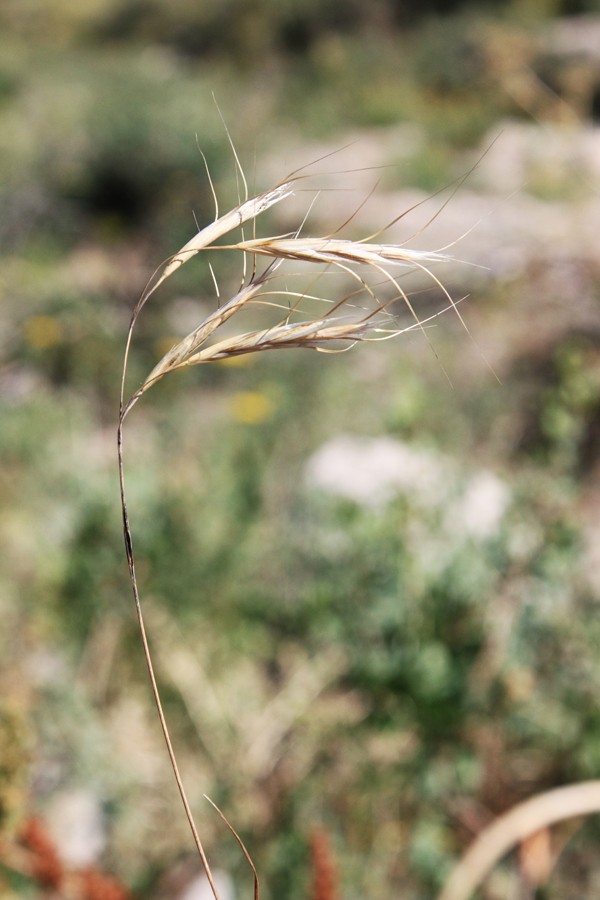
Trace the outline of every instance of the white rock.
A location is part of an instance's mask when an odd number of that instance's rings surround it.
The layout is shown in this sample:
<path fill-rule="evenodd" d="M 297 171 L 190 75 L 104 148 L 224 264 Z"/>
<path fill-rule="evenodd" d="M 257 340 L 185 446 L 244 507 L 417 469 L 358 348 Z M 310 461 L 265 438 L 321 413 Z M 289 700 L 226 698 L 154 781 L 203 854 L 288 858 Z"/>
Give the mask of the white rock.
<path fill-rule="evenodd" d="M 206 875 L 202 873 L 195 878 L 183 891 L 177 900 L 214 900 L 214 896 Z M 226 872 L 222 870 L 213 870 L 212 875 L 220 900 L 235 900 L 235 895 L 233 881 L 230 875 Z"/>
<path fill-rule="evenodd" d="M 451 507 L 447 519 L 447 524 L 451 530 L 458 529 L 468 536 L 477 539 L 484 540 L 493 536 L 497 531 L 509 504 L 510 494 L 506 485 L 494 474 L 486 470 L 480 470 L 472 476 L 462 497 Z"/>
<path fill-rule="evenodd" d="M 551 21 L 545 29 L 544 42 L 549 51 L 560 54 L 586 56 L 591 60 L 600 61 L 600 15 L 593 14 L 575 16 L 568 18 L 558 18 Z"/>
<path fill-rule="evenodd" d="M 433 500 L 443 487 L 446 476 L 446 465 L 444 460 L 427 451 L 414 449 L 403 443 L 390 437 L 370 438 L 346 435 L 341 435 L 325 443 L 308 461 L 305 471 L 305 480 L 307 485 L 353 501 L 365 507 L 379 507 L 398 493 L 418 493 L 423 500 Z"/>
<path fill-rule="evenodd" d="M 82 789 L 62 792 L 56 795 L 46 813 L 46 818 L 51 835 L 56 845 L 60 858 L 67 866 L 75 868 L 85 867 L 97 861 L 106 844 L 105 823 L 100 801 L 92 792 Z"/>
<path fill-rule="evenodd" d="M 446 507 L 443 526 L 455 536 L 486 540 L 497 532 L 510 501 L 510 490 L 495 473 L 479 468 L 467 479 L 465 487 L 461 488 L 460 470 L 454 461 L 442 454 L 415 448 L 390 437 L 369 438 L 347 435 L 341 435 L 325 443 L 309 460 L 305 469 L 305 482 L 308 487 L 351 500 L 364 508 L 379 508 L 396 495 L 403 494 L 421 508 Z"/>

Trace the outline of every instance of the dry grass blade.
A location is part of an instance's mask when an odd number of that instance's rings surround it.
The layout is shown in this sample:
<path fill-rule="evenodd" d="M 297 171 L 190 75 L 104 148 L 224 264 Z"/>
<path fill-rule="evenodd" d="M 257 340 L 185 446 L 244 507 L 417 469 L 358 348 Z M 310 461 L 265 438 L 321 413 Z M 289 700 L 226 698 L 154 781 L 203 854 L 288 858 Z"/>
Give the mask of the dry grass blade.
<path fill-rule="evenodd" d="M 243 842 L 236 831 L 216 804 L 205 794 L 204 795 L 205 799 L 210 803 L 219 814 L 227 826 L 234 836 L 242 850 L 252 870 L 254 878 L 254 900 L 259 900 L 259 881 L 257 871 L 249 853 Z"/>
<path fill-rule="evenodd" d="M 452 872 L 437 900 L 467 900 L 501 858 L 516 845 L 536 832 L 567 819 L 600 812 L 600 779 L 562 787 L 538 795 L 518 805 L 496 820 L 480 834 Z"/>

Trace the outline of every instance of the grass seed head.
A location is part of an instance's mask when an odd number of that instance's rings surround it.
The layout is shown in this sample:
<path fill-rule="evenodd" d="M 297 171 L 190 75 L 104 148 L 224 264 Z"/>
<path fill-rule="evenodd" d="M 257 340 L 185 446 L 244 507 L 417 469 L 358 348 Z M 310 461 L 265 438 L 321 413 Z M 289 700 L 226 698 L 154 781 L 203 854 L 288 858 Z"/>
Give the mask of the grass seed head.
<path fill-rule="evenodd" d="M 275 187 L 241 203 L 200 231 L 168 261 L 155 283 L 142 296 L 133 320 L 153 291 L 185 262 L 200 251 L 210 249 L 236 249 L 250 255 L 267 257 L 272 261 L 262 273 L 254 272 L 248 283 L 166 353 L 126 406 L 126 412 L 148 388 L 169 372 L 187 366 L 274 349 L 307 348 L 331 352 L 347 348 L 357 341 L 386 339 L 409 329 L 399 329 L 387 308 L 396 300 L 403 300 L 415 321 L 413 327 L 424 327 L 393 270 L 397 268 L 420 270 L 428 274 L 447 296 L 450 306 L 456 308 L 448 292 L 428 268 L 428 264 L 449 261 L 452 257 L 437 251 L 412 250 L 402 245 L 347 240 L 335 237 L 303 237 L 299 234 L 250 239 L 224 246 L 215 242 L 234 229 L 254 220 L 262 213 L 291 194 L 298 176 L 292 175 Z M 301 311 L 301 301 L 319 299 L 308 293 L 272 289 L 270 282 L 279 276 L 274 272 L 285 261 L 316 266 L 320 274 L 335 270 L 358 281 L 358 289 L 334 303 L 326 316 L 315 315 L 304 321 L 292 321 Z M 285 316 L 272 327 L 240 334 L 206 345 L 213 334 L 237 312 L 251 302 L 279 307 L 285 310 Z M 396 291 L 394 298 L 381 301 L 375 292 L 382 276 Z M 374 309 L 365 309 L 350 303 L 350 299 L 361 293 L 366 295 Z M 274 294 L 287 296 L 289 307 L 259 298 Z M 349 315 L 351 306 L 359 311 Z"/>
<path fill-rule="evenodd" d="M 299 228 L 296 235 L 244 240 L 233 246 L 244 253 L 255 255 L 255 266 L 247 284 L 245 276 L 237 293 L 170 349 L 126 404 L 124 392 L 132 335 L 138 317 L 145 303 L 160 284 L 189 259 L 202 250 L 222 246 L 215 243 L 226 234 L 250 221 L 289 195 L 300 177 L 298 171 L 281 184 L 250 199 L 246 199 L 221 217 L 216 210 L 215 222 L 200 231 L 158 271 L 156 280 L 151 281 L 135 306 L 128 333 L 121 381 L 120 412 L 117 438 L 120 487 L 126 552 L 145 658 L 170 761 L 193 837 L 215 900 L 220 899 L 185 791 L 163 710 L 145 629 L 136 576 L 132 539 L 126 500 L 123 455 L 123 426 L 126 415 L 144 392 L 166 374 L 181 367 L 216 360 L 225 360 L 271 349 L 309 348 L 329 352 L 339 352 L 340 344 L 346 349 L 357 341 L 386 339 L 401 332 L 397 327 L 380 328 L 382 318 L 387 326 L 394 321 L 387 309 L 393 301 L 402 297 L 415 319 L 414 327 L 424 328 L 406 294 L 386 267 L 397 266 L 429 271 L 426 264 L 450 259 L 439 252 L 410 251 L 403 246 L 373 243 L 368 239 L 356 242 L 330 237 L 302 239 Z M 337 270 L 358 280 L 358 289 L 332 304 L 327 315 L 312 315 L 304 321 L 292 321 L 292 317 L 303 314 L 300 303 L 316 300 L 308 291 L 273 290 L 272 280 L 281 276 L 275 272 L 284 260 L 310 264 L 326 271 Z M 207 344 L 220 326 L 249 304 L 260 303 L 285 309 L 285 315 L 272 327 L 240 334 Z M 398 294 L 382 303 L 375 293 L 382 273 Z M 364 292 L 373 302 L 374 308 L 350 313 L 350 299 Z M 256 258 L 259 254 L 272 260 L 262 273 L 256 273 Z M 290 300 L 289 308 L 263 298 L 279 294 Z M 253 869 L 255 878 L 255 900 L 258 900 L 258 882 L 255 869 L 240 839 L 233 831 Z M 451 305 L 455 304 L 439 281 L 429 273 L 446 295 Z M 372 286 L 367 282 L 368 273 L 375 273 L 377 279 Z"/>
<path fill-rule="evenodd" d="M 433 251 L 424 251 L 410 250 L 400 245 L 376 244 L 365 242 L 327 238 L 265 238 L 239 242 L 235 247 L 246 252 L 282 259 L 330 265 L 344 264 L 373 266 L 378 267 L 390 263 L 405 267 L 414 268 L 429 262 L 449 261 L 452 257 Z"/>

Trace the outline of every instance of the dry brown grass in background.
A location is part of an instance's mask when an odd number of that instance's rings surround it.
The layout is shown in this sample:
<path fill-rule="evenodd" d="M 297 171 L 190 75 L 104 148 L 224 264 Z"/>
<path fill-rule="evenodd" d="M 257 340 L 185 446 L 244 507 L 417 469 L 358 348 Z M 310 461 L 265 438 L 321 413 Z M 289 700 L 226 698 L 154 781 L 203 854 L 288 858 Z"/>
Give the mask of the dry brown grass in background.
<path fill-rule="evenodd" d="M 126 550 L 140 630 L 154 697 L 174 774 L 192 833 L 214 896 L 219 898 L 182 782 L 159 696 L 139 596 L 125 491 L 123 460 L 123 421 L 145 391 L 170 372 L 189 366 L 266 350 L 303 348 L 337 353 L 360 341 L 386 340 L 412 328 L 423 329 L 426 320 L 421 321 L 408 294 L 399 283 L 398 269 L 426 273 L 447 300 L 446 309 L 453 309 L 464 323 L 449 293 L 428 266 L 451 259 L 441 251 L 414 251 L 403 245 L 391 245 L 373 242 L 384 230 L 358 242 L 338 238 L 338 231 L 324 237 L 302 237 L 302 225 L 295 234 L 263 238 L 255 236 L 255 222 L 261 213 L 287 198 L 306 176 L 298 170 L 274 188 L 249 199 L 246 183 L 240 168 L 246 193 L 245 200 L 221 217 L 217 205 L 215 221 L 194 236 L 159 269 L 136 305 L 129 329 L 122 376 L 118 442 L 120 482 Z M 240 290 L 168 351 L 132 396 L 126 401 L 125 386 L 132 333 L 142 308 L 159 286 L 184 263 L 203 250 L 225 249 L 215 242 L 241 226 L 242 240 L 225 246 L 244 255 L 244 274 Z M 600 811 L 600 781 L 564 787 L 535 797 L 502 816 L 481 833 L 449 879 L 438 900 L 467 900 L 498 860 L 514 846 L 522 845 L 522 872 L 533 881 L 546 878 L 557 856 L 538 849 L 550 847 L 548 827 L 561 820 Z M 272 326 L 215 340 L 217 330 L 240 311 L 257 305 L 283 311 Z M 313 896 L 330 900 L 336 888 L 332 865 L 323 835 L 314 835 L 312 841 L 315 872 Z M 334 300 L 313 293 L 322 274 L 334 271 L 357 283 L 354 291 Z M 311 266 L 312 285 L 308 290 L 293 292 L 280 282 L 284 261 Z M 388 308 L 398 300 L 406 304 L 415 322 L 401 329 Z M 303 314 L 303 302 L 320 300 L 329 307 L 323 315 Z M 244 239 L 243 225 L 252 222 L 253 239 Z M 270 259 L 264 271 L 257 270 L 257 256 Z M 253 258 L 252 274 L 246 278 L 246 256 Z M 383 285 L 394 294 L 380 300 L 378 292 Z M 238 835 L 232 830 L 252 866 L 251 861 Z M 255 873 L 255 894 L 259 884 Z"/>
<path fill-rule="evenodd" d="M 596 780 L 565 786 L 537 795 L 516 806 L 493 822 L 481 832 L 451 874 L 437 900 L 467 900 L 481 884 L 499 860 L 517 845 L 521 845 L 521 873 L 534 890 L 547 880 L 562 848 L 558 846 L 558 853 L 552 850 L 549 831 L 550 826 L 569 819 L 600 812 L 600 780 Z"/>

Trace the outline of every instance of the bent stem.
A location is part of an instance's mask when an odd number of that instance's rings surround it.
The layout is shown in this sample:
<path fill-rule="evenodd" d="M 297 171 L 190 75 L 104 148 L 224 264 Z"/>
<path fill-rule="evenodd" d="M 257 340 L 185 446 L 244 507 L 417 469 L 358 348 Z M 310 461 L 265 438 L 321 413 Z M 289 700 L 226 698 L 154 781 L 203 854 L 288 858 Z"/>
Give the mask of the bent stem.
<path fill-rule="evenodd" d="M 123 458 L 123 425 L 128 409 L 123 410 L 122 398 L 117 436 L 119 475 L 124 534 L 127 559 L 144 654 L 149 674 L 153 694 L 172 769 L 190 828 L 215 900 L 220 900 L 219 896 L 202 843 L 197 830 L 194 819 L 179 770 L 164 713 L 152 662 L 139 595 L 136 577 L 132 540 L 125 493 Z"/>
<path fill-rule="evenodd" d="M 501 858 L 515 846 L 530 836 L 559 822 L 600 812 L 600 780 L 591 780 L 559 787 L 533 796 L 492 821 L 475 839 L 465 854 L 452 871 L 444 887 L 437 900 L 467 900 L 481 884 Z"/>

